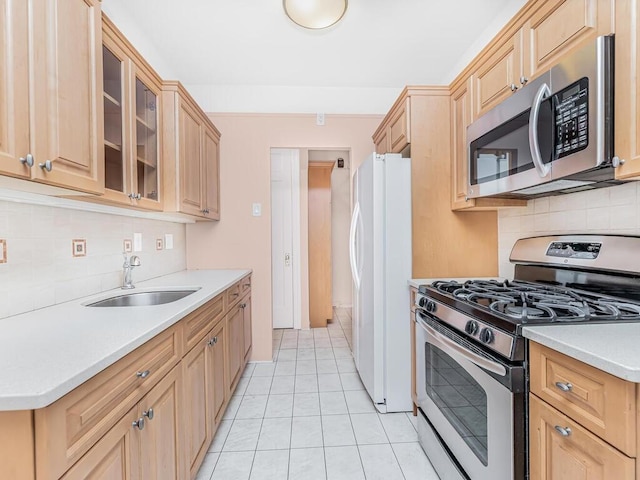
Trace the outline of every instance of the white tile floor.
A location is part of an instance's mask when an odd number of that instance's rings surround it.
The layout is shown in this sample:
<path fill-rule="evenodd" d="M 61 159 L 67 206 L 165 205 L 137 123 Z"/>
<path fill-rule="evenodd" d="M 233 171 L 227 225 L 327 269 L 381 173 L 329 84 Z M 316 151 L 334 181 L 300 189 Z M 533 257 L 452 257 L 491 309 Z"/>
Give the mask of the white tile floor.
<path fill-rule="evenodd" d="M 229 405 L 204 462 L 197 476 L 197 480 L 315 480 L 402 479 L 438 480 L 437 476 L 418 443 L 414 417 L 409 413 L 378 414 L 359 379 L 351 354 L 351 319 L 349 310 L 336 309 L 333 322 L 326 327 L 308 331 L 274 330 L 274 362 L 269 364 L 248 364 Z"/>

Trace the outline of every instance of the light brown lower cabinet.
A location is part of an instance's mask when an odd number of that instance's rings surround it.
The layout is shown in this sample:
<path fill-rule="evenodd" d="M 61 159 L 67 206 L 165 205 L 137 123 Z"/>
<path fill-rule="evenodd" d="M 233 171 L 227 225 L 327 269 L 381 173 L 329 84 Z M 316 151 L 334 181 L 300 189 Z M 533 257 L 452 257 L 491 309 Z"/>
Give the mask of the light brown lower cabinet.
<path fill-rule="evenodd" d="M 530 480 L 631 480 L 635 479 L 635 459 L 626 456 L 572 420 L 538 398 L 534 395 L 530 395 Z"/>
<path fill-rule="evenodd" d="M 172 480 L 186 478 L 182 460 L 180 430 L 182 406 L 182 372 L 178 365 L 167 375 L 132 409 L 61 478 L 65 480 L 118 480 L 139 479 Z"/>
<path fill-rule="evenodd" d="M 243 370 L 251 350 L 250 276 L 247 276 L 224 292 L 46 408 L 33 411 L 0 412 L 0 479 L 23 480 L 186 480 L 195 478 Z M 235 293 L 241 290 L 244 296 L 239 302 Z"/>

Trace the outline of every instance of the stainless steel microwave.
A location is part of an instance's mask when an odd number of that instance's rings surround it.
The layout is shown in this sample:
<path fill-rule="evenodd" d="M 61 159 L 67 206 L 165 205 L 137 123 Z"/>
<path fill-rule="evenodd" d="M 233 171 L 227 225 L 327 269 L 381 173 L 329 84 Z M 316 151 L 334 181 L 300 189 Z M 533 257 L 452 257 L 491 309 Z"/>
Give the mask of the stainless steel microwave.
<path fill-rule="evenodd" d="M 471 124 L 467 129 L 468 149 L 468 197 L 473 198 L 491 196 L 518 198 L 528 198 L 565 193 L 618 184 L 614 177 L 613 167 L 617 164 L 613 152 L 613 93 L 614 36 L 601 36 L 590 44 L 568 56 L 555 66 L 526 85 L 507 99 Z"/>

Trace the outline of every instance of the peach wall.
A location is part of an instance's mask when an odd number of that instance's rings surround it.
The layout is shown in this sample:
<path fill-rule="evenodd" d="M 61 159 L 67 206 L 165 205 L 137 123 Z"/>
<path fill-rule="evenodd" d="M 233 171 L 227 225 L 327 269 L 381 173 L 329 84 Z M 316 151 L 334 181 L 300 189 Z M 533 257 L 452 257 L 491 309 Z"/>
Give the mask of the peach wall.
<path fill-rule="evenodd" d="M 383 115 L 326 115 L 324 126 L 315 126 L 315 115 L 277 114 L 208 114 L 222 134 L 220 171 L 221 217 L 219 222 L 192 224 L 187 226 L 187 265 L 189 269 L 208 268 L 253 268 L 252 293 L 253 337 L 253 361 L 270 361 L 272 357 L 270 197 L 270 148 L 294 148 L 350 150 L 352 162 L 352 172 L 373 151 L 372 134 L 382 120 Z M 262 217 L 252 217 L 252 203 L 262 203 Z"/>

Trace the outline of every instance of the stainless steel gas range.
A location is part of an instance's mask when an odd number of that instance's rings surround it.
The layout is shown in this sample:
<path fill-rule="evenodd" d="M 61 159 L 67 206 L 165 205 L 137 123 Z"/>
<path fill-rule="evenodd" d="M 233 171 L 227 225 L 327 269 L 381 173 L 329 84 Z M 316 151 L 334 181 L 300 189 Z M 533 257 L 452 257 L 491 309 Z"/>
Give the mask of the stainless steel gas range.
<path fill-rule="evenodd" d="M 416 384 L 419 408 L 419 432 L 421 444 L 442 479 L 502 480 L 525 479 L 528 475 L 527 438 L 527 344 L 521 333 L 523 326 L 557 323 L 594 323 L 640 321 L 640 236 L 572 235 L 536 237 L 517 240 L 509 259 L 516 264 L 514 279 L 505 281 L 490 280 L 440 281 L 420 286 L 416 301 Z"/>

